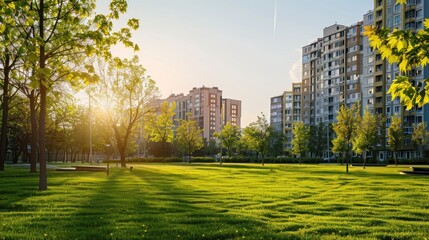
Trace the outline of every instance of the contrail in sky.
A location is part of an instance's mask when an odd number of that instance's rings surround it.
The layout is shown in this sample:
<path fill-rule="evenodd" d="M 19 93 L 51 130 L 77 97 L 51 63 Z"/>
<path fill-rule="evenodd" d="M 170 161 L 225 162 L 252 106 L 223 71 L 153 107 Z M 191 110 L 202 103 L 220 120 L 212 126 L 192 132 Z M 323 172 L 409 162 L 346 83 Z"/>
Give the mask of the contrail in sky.
<path fill-rule="evenodd" d="M 274 0 L 274 9 L 273 24 L 273 40 L 275 37 L 276 32 L 277 16 L 277 0 Z"/>

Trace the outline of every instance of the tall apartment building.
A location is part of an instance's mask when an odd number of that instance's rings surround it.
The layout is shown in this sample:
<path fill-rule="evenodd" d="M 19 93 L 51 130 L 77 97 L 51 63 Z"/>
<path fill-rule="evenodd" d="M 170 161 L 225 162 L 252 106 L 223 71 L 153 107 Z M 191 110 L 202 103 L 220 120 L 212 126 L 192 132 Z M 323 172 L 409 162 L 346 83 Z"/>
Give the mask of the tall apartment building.
<path fill-rule="evenodd" d="M 229 123 L 234 126 L 236 126 L 240 128 L 241 124 L 241 101 L 232 99 L 222 98 L 222 107 L 223 123 L 221 124 L 225 125 Z"/>
<path fill-rule="evenodd" d="M 416 151 L 411 139 L 413 128 L 413 124 L 429 120 L 429 109 L 427 105 L 421 108 L 415 107 L 409 111 L 405 110 L 397 98 L 392 101 L 391 94 L 386 94 L 392 82 L 400 73 L 397 63 L 392 65 L 385 61 L 378 52 L 374 52 L 372 57 L 374 62 L 373 69 L 374 112 L 386 116 L 386 130 L 390 124 L 392 116 L 397 116 L 401 118 L 403 123 L 403 128 L 405 136 L 404 143 L 400 150 L 400 157 L 405 158 L 411 158 L 420 156 L 420 152 Z M 374 10 L 372 18 L 373 26 L 380 28 L 407 30 L 414 32 L 418 31 L 423 28 L 423 23 L 424 19 L 429 17 L 429 0 L 408 0 L 406 5 L 396 4 L 396 1 L 388 0 L 374 0 Z M 423 86 L 423 79 L 429 78 L 429 70 L 427 67 L 414 69 L 407 74 L 415 85 Z M 381 152 L 379 157 L 384 158 L 385 152 Z"/>
<path fill-rule="evenodd" d="M 293 83 L 292 85 L 293 91 L 285 91 L 282 95 L 276 96 L 271 98 L 270 103 L 270 124 L 274 129 L 275 131 L 282 132 L 285 137 L 285 149 L 291 149 L 292 147 L 291 143 L 292 139 L 292 131 L 293 123 L 301 120 L 301 83 Z"/>
<path fill-rule="evenodd" d="M 167 98 L 160 101 L 166 101 L 170 103 L 175 102 L 176 104 L 176 112 L 175 119 L 186 119 L 186 116 L 189 112 L 197 122 L 201 129 L 203 129 L 203 137 L 208 140 L 214 140 L 213 134 L 216 132 L 220 132 L 222 120 L 223 118 L 223 124 L 229 122 L 233 125 L 241 127 L 241 101 L 232 99 L 226 99 L 222 98 L 222 91 L 216 87 L 210 88 L 204 86 L 200 88 L 193 88 L 187 95 L 181 94 L 176 95 L 172 94 Z M 175 122 L 176 126 L 178 123 L 176 120 Z"/>

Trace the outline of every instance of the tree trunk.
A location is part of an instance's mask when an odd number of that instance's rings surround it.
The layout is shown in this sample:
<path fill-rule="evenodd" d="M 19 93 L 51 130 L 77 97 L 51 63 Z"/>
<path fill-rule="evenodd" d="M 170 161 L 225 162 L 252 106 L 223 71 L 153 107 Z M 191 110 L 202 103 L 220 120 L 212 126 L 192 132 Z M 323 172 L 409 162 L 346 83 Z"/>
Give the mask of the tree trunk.
<path fill-rule="evenodd" d="M 367 168 L 366 167 L 366 151 L 364 151 L 363 154 L 363 169 Z"/>
<path fill-rule="evenodd" d="M 46 100 L 47 96 L 46 77 L 44 74 L 41 74 L 39 82 L 40 86 L 40 105 L 39 128 L 39 144 L 40 148 L 39 155 L 40 166 L 39 183 L 39 190 L 42 191 L 47 190 L 47 174 L 45 154 L 45 131 L 46 109 Z M 40 46 L 40 57 L 39 59 L 40 69 L 45 69 L 46 65 L 46 61 L 44 41 L 44 8 L 45 10 L 44 0 L 40 0 L 39 7 L 39 36 L 42 42 Z"/>
<path fill-rule="evenodd" d="M 4 69 L 3 94 L 2 99 L 2 117 L 0 139 L 0 171 L 4 171 L 4 165 L 6 160 L 7 152 L 7 141 L 8 123 L 9 101 L 9 81 L 10 69 L 11 71 L 9 64 L 10 59 L 9 58 L 9 54 L 6 54 L 5 64 Z"/>
<path fill-rule="evenodd" d="M 393 151 L 394 158 L 395 166 L 397 166 L 397 160 L 396 151 Z"/>
<path fill-rule="evenodd" d="M 32 90 L 29 97 L 30 103 L 30 110 L 31 130 L 31 139 L 30 148 L 31 146 L 30 153 L 30 173 L 36 173 L 37 171 L 37 143 L 38 139 L 37 130 L 37 120 L 36 105 L 36 101 L 35 90 Z"/>
<path fill-rule="evenodd" d="M 349 171 L 349 150 L 347 150 L 346 153 L 346 173 L 350 172 Z"/>

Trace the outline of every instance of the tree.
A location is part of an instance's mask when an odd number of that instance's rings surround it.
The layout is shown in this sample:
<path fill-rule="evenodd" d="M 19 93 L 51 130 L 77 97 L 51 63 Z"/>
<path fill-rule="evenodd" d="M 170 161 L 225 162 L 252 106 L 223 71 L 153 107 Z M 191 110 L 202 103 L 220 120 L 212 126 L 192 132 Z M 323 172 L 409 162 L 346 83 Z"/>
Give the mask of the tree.
<path fill-rule="evenodd" d="M 145 120 L 145 124 L 146 130 L 150 135 L 150 141 L 155 142 L 160 142 L 162 145 L 162 156 L 164 160 L 166 156 L 165 149 L 166 143 L 172 143 L 174 135 L 173 126 L 174 128 L 173 118 L 175 115 L 175 111 L 176 107 L 174 102 L 171 105 L 167 102 L 162 102 L 156 112 L 151 112 L 146 116 Z"/>
<path fill-rule="evenodd" d="M 158 90 L 154 81 L 145 75 L 145 70 L 139 62 L 138 56 L 131 59 L 123 59 L 125 60 L 115 59 L 106 64 L 99 62 L 99 69 L 101 78 L 94 90 L 94 99 L 96 103 L 108 115 L 104 118 L 101 118 L 100 121 L 104 121 L 106 126 L 109 126 L 113 131 L 116 144 L 120 157 L 121 167 L 126 167 L 126 152 L 130 137 L 137 126 L 146 115 L 154 111 L 151 106 L 158 95 Z M 146 125 L 151 124 L 148 121 Z"/>
<path fill-rule="evenodd" d="M 336 134 L 336 138 L 332 141 L 333 145 L 333 152 L 344 152 L 346 160 L 346 172 L 348 172 L 348 168 L 351 148 L 352 148 L 352 143 L 356 136 L 357 129 L 359 126 L 360 120 L 359 109 L 355 104 L 349 108 L 342 105 L 337 115 L 337 122 L 333 124 L 333 129 Z"/>
<path fill-rule="evenodd" d="M 391 123 L 388 129 L 388 143 L 390 148 L 393 153 L 394 161 L 395 161 L 395 165 L 397 165 L 397 158 L 396 153 L 401 145 L 403 140 L 404 134 L 403 135 L 402 123 L 401 118 L 395 116 L 391 118 Z"/>
<path fill-rule="evenodd" d="M 249 124 L 243 131 L 243 140 L 246 146 L 249 150 L 253 150 L 257 152 L 258 158 L 261 154 L 262 164 L 264 167 L 264 158 L 269 146 L 269 138 L 271 130 L 265 115 L 261 114 L 263 115 L 257 117 L 257 121 Z"/>
<path fill-rule="evenodd" d="M 25 43 L 29 35 L 31 30 L 28 26 L 22 27 L 29 19 L 23 12 L 22 7 L 25 6 L 25 1 L 2 1 L 0 4 L 0 16 L 1 20 L 0 33 L 0 79 L 2 91 L 1 104 L 1 119 L 0 142 L 0 171 L 4 171 L 4 164 L 7 152 L 8 122 L 10 106 L 9 105 L 17 89 L 11 89 L 11 84 L 13 80 L 13 76 L 16 71 L 18 66 L 21 62 L 21 58 L 24 56 Z"/>
<path fill-rule="evenodd" d="M 228 155 L 230 157 L 232 156 L 233 150 L 237 145 L 239 141 L 240 137 L 240 131 L 238 127 L 233 125 L 232 124 L 228 122 L 223 128 L 221 132 L 215 132 L 214 136 L 220 139 L 223 146 L 227 149 Z M 222 159 L 221 162 L 222 164 Z"/>
<path fill-rule="evenodd" d="M 416 105 L 420 107 L 429 102 L 429 79 L 425 79 L 423 84 L 419 84 L 409 78 L 407 75 L 413 69 L 420 67 L 425 67 L 429 62 L 429 55 L 427 51 L 429 48 L 429 43 L 427 40 L 429 36 L 429 19 L 425 19 L 424 24 L 424 28 L 415 33 L 410 30 L 387 29 L 379 29 L 375 27 L 368 26 L 365 28 L 364 35 L 368 36 L 372 48 L 379 51 L 383 59 L 387 60 L 391 64 L 398 64 L 401 75 L 396 78 L 392 83 L 388 92 L 392 95 L 392 99 L 399 97 L 401 101 L 408 110 Z M 406 4 L 407 0 L 397 0 L 397 4 Z"/>
<path fill-rule="evenodd" d="M 352 142 L 353 146 L 353 150 L 356 154 L 363 155 L 363 167 L 365 170 L 366 164 L 366 153 L 372 148 L 376 145 L 377 137 L 377 132 L 378 128 L 377 123 L 377 117 L 371 114 L 367 107 L 364 111 L 364 114 L 361 120 L 359 128 L 357 128 L 356 135 Z"/>
<path fill-rule="evenodd" d="M 269 136 L 269 143 L 268 152 L 270 156 L 280 156 L 284 155 L 285 149 L 284 151 L 285 136 L 282 132 L 278 131 L 275 131 L 272 127 Z"/>
<path fill-rule="evenodd" d="M 425 155 L 425 149 L 429 135 L 429 131 L 427 130 L 427 126 L 426 122 L 422 122 L 418 124 L 414 124 L 413 129 L 412 140 L 418 147 L 422 153 L 422 156 L 424 159 Z"/>
<path fill-rule="evenodd" d="M 197 150 L 201 149 L 204 145 L 202 135 L 202 131 L 198 126 L 196 121 L 192 119 L 191 115 L 187 115 L 187 120 L 180 119 L 179 126 L 176 130 L 176 136 L 175 141 L 179 149 L 187 153 L 188 157 L 189 164 L 191 164 L 192 153 Z"/>
<path fill-rule="evenodd" d="M 292 131 L 293 135 L 292 144 L 292 152 L 294 155 L 298 155 L 301 157 L 299 158 L 305 157 L 306 153 L 309 149 L 308 144 L 309 146 L 309 139 L 310 137 L 309 132 L 309 128 L 301 121 L 297 122 L 295 122 Z"/>
<path fill-rule="evenodd" d="M 327 147 L 327 125 L 321 122 L 318 122 L 320 123 L 316 126 L 311 125 L 309 130 L 310 132 L 309 145 L 309 149 L 310 153 L 317 157 L 322 157 L 324 151 L 326 151 Z"/>
<path fill-rule="evenodd" d="M 45 137 L 47 110 L 47 98 L 53 87 L 53 79 L 57 79 L 63 82 L 68 82 L 73 86 L 81 80 L 90 81 L 94 79 L 91 72 L 92 68 L 88 66 L 84 69 L 77 68 L 83 65 L 85 57 L 96 54 L 107 58 L 111 57 L 110 47 L 122 42 L 126 47 L 133 47 L 138 51 L 138 47 L 131 42 L 131 31 L 138 28 L 138 20 L 134 19 L 129 20 L 126 28 L 123 28 L 116 32 L 113 31 L 113 21 L 118 19 L 120 14 L 126 12 L 127 6 L 126 0 L 116 0 L 111 2 L 109 8 L 110 12 L 106 15 L 100 14 L 95 14 L 95 0 L 83 0 L 79 1 L 69 0 L 58 1 L 54 0 L 29 0 L 27 1 L 15 1 L 11 3 L 21 3 L 19 12 L 6 10 L 0 12 L 2 19 L 18 18 L 23 20 L 26 16 L 29 21 L 23 21 L 21 32 L 25 32 L 25 29 L 31 28 L 31 34 L 26 41 L 25 50 L 26 56 L 34 67 L 31 85 L 38 90 L 40 99 L 40 108 L 38 128 L 39 158 L 40 165 L 39 184 L 39 190 L 47 190 L 47 178 L 45 148 Z M 1 26 L 0 32 L 4 32 L 5 28 Z"/>

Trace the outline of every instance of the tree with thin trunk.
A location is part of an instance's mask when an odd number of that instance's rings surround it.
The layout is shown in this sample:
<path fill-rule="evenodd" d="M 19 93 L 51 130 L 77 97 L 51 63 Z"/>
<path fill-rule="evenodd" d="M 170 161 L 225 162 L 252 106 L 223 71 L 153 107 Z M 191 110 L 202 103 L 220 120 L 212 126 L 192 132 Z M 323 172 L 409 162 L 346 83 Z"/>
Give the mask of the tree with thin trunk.
<path fill-rule="evenodd" d="M 301 164 L 301 158 L 305 157 L 306 153 L 309 149 L 309 138 L 310 140 L 309 128 L 301 121 L 297 122 L 295 122 L 293 127 L 292 134 L 293 132 L 292 147 L 292 153 L 295 155 L 299 156 L 299 161 Z"/>
<path fill-rule="evenodd" d="M 202 134 L 202 130 L 199 127 L 196 121 L 192 119 L 191 115 L 187 115 L 187 120 L 180 120 L 178 128 L 176 130 L 176 135 L 175 140 L 177 147 L 188 155 L 188 161 L 190 165 L 192 161 L 191 158 L 193 152 L 200 149 L 204 146 Z"/>
<path fill-rule="evenodd" d="M 30 34 L 30 27 L 24 23 L 29 21 L 29 17 L 25 15 L 25 10 L 21 9 L 25 5 L 24 1 L 2 1 L 0 4 L 0 15 L 1 19 L 0 34 L 0 84 L 2 89 L 1 106 L 1 117 L 0 140 L 0 171 L 4 171 L 4 163 L 6 159 L 8 135 L 8 122 L 10 106 L 9 105 L 17 89 L 13 89 L 12 86 L 14 80 L 13 76 L 17 69 L 22 63 L 21 60 L 25 53 L 26 42 Z"/>
<path fill-rule="evenodd" d="M 257 117 L 257 121 L 249 124 L 243 131 L 243 135 L 242 139 L 244 144 L 247 148 L 247 149 L 252 150 L 257 152 L 258 157 L 260 157 L 262 162 L 262 166 L 264 166 L 264 159 L 269 147 L 269 140 L 271 128 L 265 116 L 266 115 L 262 115 Z"/>
<path fill-rule="evenodd" d="M 413 125 L 413 128 L 412 141 L 417 145 L 419 149 L 422 153 L 422 157 L 425 158 L 425 149 L 429 135 L 429 131 L 427 130 L 427 126 L 426 122 L 421 122 Z"/>
<path fill-rule="evenodd" d="M 365 170 L 366 164 L 366 158 L 367 154 L 366 154 L 369 150 L 375 146 L 377 139 L 377 132 L 378 128 L 377 123 L 377 116 L 371 114 L 367 107 L 364 111 L 364 114 L 360 121 L 360 125 L 357 129 L 356 134 L 356 138 L 352 141 L 353 149 L 355 153 L 363 156 L 363 167 Z"/>
<path fill-rule="evenodd" d="M 231 158 L 233 154 L 233 150 L 237 145 L 240 138 L 240 131 L 238 127 L 233 125 L 232 124 L 228 122 L 223 128 L 221 132 L 217 132 L 213 135 L 219 139 L 222 138 L 222 145 L 227 149 L 228 155 Z"/>
<path fill-rule="evenodd" d="M 96 0 L 82 0 L 78 1 L 66 0 L 29 0 L 27 1 L 15 1 L 11 3 L 20 3 L 21 12 L 17 13 L 10 11 L 1 11 L 2 18 L 13 16 L 20 19 L 28 16 L 29 21 L 23 21 L 24 29 L 31 28 L 31 33 L 26 42 L 25 51 L 26 56 L 34 67 L 34 74 L 31 79 L 31 84 L 39 93 L 39 102 L 38 137 L 40 170 L 39 179 L 39 190 L 47 190 L 46 147 L 45 138 L 47 110 L 47 99 L 53 88 L 53 78 L 69 83 L 74 86 L 83 80 L 87 82 L 93 80 L 90 66 L 85 66 L 85 69 L 77 69 L 76 66 L 82 66 L 85 57 L 96 54 L 107 58 L 111 58 L 110 47 L 122 42 L 125 47 L 133 47 L 136 51 L 139 47 L 131 42 L 131 30 L 137 29 L 139 24 L 137 19 L 130 19 L 127 23 L 127 27 L 114 32 L 113 23 L 122 14 L 126 12 L 127 4 L 126 0 L 115 0 L 110 2 L 108 14 L 95 14 Z"/>
<path fill-rule="evenodd" d="M 333 124 L 333 129 L 336 134 L 336 138 L 332 141 L 333 145 L 333 151 L 336 152 L 342 151 L 345 153 L 346 167 L 346 172 L 350 171 L 349 170 L 349 163 L 351 154 L 352 144 L 356 136 L 357 130 L 359 126 L 360 122 L 360 111 L 358 107 L 354 104 L 349 108 L 343 105 L 341 107 L 337 115 L 337 122 Z"/>
<path fill-rule="evenodd" d="M 174 102 L 170 105 L 168 102 L 162 102 L 155 112 L 150 112 L 145 118 L 145 126 L 146 130 L 150 136 L 150 141 L 155 142 L 160 142 L 162 147 L 162 156 L 164 161 L 167 154 L 165 148 L 166 143 L 172 143 L 174 135 L 173 126 L 174 128 L 173 118 L 175 115 L 175 111 L 176 107 Z"/>
<path fill-rule="evenodd" d="M 392 151 L 394 159 L 395 165 L 397 165 L 397 154 L 396 154 L 400 147 L 403 141 L 404 136 L 402 126 L 402 121 L 400 117 L 395 116 L 391 118 L 391 123 L 388 129 L 388 143 L 391 151 Z"/>
<path fill-rule="evenodd" d="M 117 148 L 119 152 L 121 167 L 126 167 L 126 153 L 130 137 L 135 131 L 138 125 L 145 116 L 154 110 L 151 105 L 160 93 L 155 85 L 155 81 L 145 75 L 145 70 L 139 62 L 137 55 L 131 59 L 115 59 L 106 63 L 99 61 L 97 65 L 100 78 L 99 82 L 93 86 L 93 99 L 100 110 L 105 112 L 106 117 L 99 120 L 104 122 L 105 126 L 110 128 L 113 132 Z"/>

